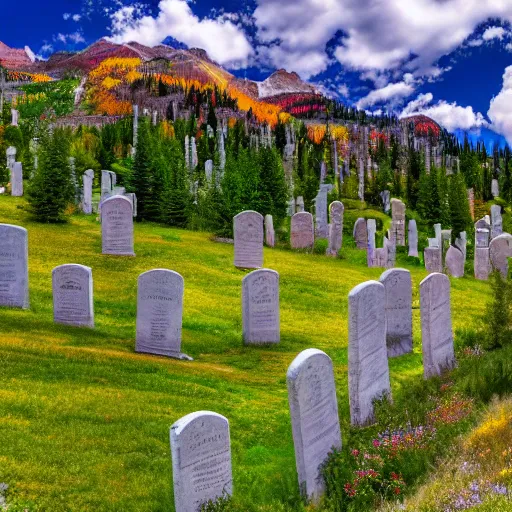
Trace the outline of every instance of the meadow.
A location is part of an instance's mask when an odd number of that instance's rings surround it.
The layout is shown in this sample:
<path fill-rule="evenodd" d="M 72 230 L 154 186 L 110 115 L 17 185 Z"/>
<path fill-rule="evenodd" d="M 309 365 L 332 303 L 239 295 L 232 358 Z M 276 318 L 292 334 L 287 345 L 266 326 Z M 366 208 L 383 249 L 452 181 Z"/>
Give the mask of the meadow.
<path fill-rule="evenodd" d="M 174 511 L 169 435 L 169 427 L 183 415 L 200 410 L 211 410 L 226 416 L 230 420 L 235 495 L 248 511 L 301 510 L 286 387 L 286 370 L 297 354 L 308 347 L 324 350 L 334 362 L 342 434 L 350 432 L 347 382 L 348 292 L 361 282 L 379 278 L 383 270 L 366 268 L 365 253 L 355 250 L 347 211 L 343 250 L 337 260 L 320 254 L 295 253 L 283 248 L 264 249 L 264 266 L 280 273 L 281 344 L 270 347 L 244 347 L 242 343 L 241 308 L 241 281 L 245 273 L 233 267 L 233 245 L 214 242 L 208 233 L 179 230 L 152 223 L 135 224 L 135 258 L 101 255 L 101 228 L 95 216 L 72 215 L 68 224 L 48 225 L 32 222 L 24 199 L 0 195 L 0 222 L 24 226 L 29 234 L 30 311 L 0 308 L 0 480 L 17 489 L 15 494 L 41 511 Z M 167 268 L 181 273 L 185 281 L 182 351 L 195 358 L 191 363 L 134 353 L 137 276 L 153 268 Z M 94 331 L 53 324 L 51 269 L 65 263 L 79 263 L 93 268 L 95 320 Z M 418 284 L 427 274 L 423 267 L 406 263 L 404 258 L 396 264 L 412 271 L 413 288 L 414 353 L 389 361 L 394 402 L 400 403 L 409 388 L 423 378 Z M 489 294 L 489 285 L 469 277 L 451 280 L 451 302 L 454 331 L 477 327 Z"/>

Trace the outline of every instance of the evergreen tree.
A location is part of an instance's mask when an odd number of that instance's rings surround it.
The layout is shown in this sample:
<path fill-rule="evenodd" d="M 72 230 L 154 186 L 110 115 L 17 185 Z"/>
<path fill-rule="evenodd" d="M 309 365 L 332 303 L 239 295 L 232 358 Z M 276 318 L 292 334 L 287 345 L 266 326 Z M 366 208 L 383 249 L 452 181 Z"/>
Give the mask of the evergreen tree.
<path fill-rule="evenodd" d="M 170 225 L 183 228 L 187 226 L 190 212 L 191 198 L 188 174 L 183 153 L 180 142 L 176 139 L 171 139 L 166 147 L 165 156 L 166 160 L 171 165 L 169 177 L 169 182 L 165 196 L 165 202 L 164 213 L 166 222 Z"/>
<path fill-rule="evenodd" d="M 469 206 L 466 184 L 463 176 L 460 172 L 450 177 L 449 188 L 449 199 L 452 234 L 452 242 L 464 231 L 471 232 L 472 222 Z"/>
<path fill-rule="evenodd" d="M 275 148 L 261 148 L 258 155 L 260 176 L 259 184 L 260 202 L 260 208 L 259 212 L 263 215 L 269 214 L 273 216 L 275 225 L 286 216 L 288 193 L 284 170 L 281 160 Z"/>

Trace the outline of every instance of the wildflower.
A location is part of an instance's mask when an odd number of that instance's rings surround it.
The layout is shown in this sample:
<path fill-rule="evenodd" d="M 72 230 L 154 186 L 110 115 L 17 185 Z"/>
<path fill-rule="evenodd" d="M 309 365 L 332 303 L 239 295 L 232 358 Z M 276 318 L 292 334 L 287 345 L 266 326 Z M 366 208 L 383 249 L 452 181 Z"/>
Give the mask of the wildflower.
<path fill-rule="evenodd" d="M 356 449 L 353 449 L 351 453 L 352 455 L 352 456 L 356 457 L 359 456 L 360 451 Z"/>
<path fill-rule="evenodd" d="M 380 445 L 380 440 L 379 442 L 376 438 L 374 441 L 373 439 L 373 446 L 375 447 L 379 447 Z"/>

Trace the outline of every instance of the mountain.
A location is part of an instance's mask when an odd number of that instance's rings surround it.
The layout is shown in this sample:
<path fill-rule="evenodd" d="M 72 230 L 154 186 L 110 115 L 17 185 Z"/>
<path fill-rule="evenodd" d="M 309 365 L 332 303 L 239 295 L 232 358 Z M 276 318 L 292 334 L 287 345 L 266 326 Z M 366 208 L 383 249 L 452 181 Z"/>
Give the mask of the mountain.
<path fill-rule="evenodd" d="M 35 56 L 28 46 L 23 49 L 15 49 L 11 48 L 0 41 L 0 65 L 11 70 L 20 70 L 32 66 L 35 60 Z"/>
<path fill-rule="evenodd" d="M 315 87 L 301 80 L 298 74 L 294 72 L 290 73 L 283 69 L 280 69 L 267 78 L 265 81 L 256 83 L 258 90 L 258 98 L 264 98 L 276 96 L 284 94 L 295 94 L 299 93 L 314 94 L 317 92 Z"/>

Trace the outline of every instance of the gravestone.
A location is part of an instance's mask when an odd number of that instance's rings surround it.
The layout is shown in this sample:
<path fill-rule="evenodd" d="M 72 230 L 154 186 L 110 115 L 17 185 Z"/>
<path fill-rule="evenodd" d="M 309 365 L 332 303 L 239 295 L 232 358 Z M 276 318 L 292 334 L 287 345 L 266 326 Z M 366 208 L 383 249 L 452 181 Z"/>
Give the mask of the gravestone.
<path fill-rule="evenodd" d="M 333 366 L 331 359 L 322 351 L 314 349 L 309 349 L 300 353 L 294 360 L 288 369 L 287 376 L 288 393 L 297 470 L 301 494 L 316 503 L 324 491 L 324 482 L 322 476 L 321 467 L 326 460 L 330 451 L 334 448 L 340 450 L 342 445 L 337 403 Z"/>
<path fill-rule="evenodd" d="M 322 160 L 320 167 L 320 183 L 321 185 L 324 183 L 327 176 L 327 167 L 325 162 L 323 161 Z"/>
<path fill-rule="evenodd" d="M 441 374 L 443 370 L 454 368 L 455 360 L 452 327 L 450 297 L 450 280 L 445 274 L 433 273 L 425 278 L 420 284 L 420 301 L 422 336 L 422 343 L 424 374 L 425 379 Z"/>
<path fill-rule="evenodd" d="M 209 183 L 210 182 L 212 181 L 213 173 L 213 161 L 211 160 L 207 160 L 205 163 L 205 173 L 206 179 Z"/>
<path fill-rule="evenodd" d="M 137 307 L 136 352 L 146 353 L 165 356 L 185 360 L 192 359 L 181 352 L 184 282 L 183 277 L 176 272 L 164 269 L 154 269 L 141 274 L 138 279 Z"/>
<path fill-rule="evenodd" d="M 315 199 L 315 236 L 318 238 L 328 238 L 327 206 L 327 199 L 328 191 L 327 186 L 321 185 L 320 189 Z"/>
<path fill-rule="evenodd" d="M 408 256 L 415 257 L 419 257 L 418 250 L 418 234 L 416 222 L 415 220 L 410 220 L 408 227 L 408 241 L 409 247 Z"/>
<path fill-rule="evenodd" d="M 363 218 L 358 218 L 354 225 L 353 236 L 355 240 L 357 248 L 366 250 L 368 245 L 368 237 L 366 220 Z"/>
<path fill-rule="evenodd" d="M 479 280 L 488 280 L 491 270 L 490 256 L 490 252 L 488 247 L 476 247 L 474 257 L 474 270 L 475 278 Z"/>
<path fill-rule="evenodd" d="M 405 246 L 405 213 L 406 209 L 405 204 L 401 201 L 397 199 L 393 198 L 391 201 L 392 221 L 391 234 L 391 240 L 398 246 Z"/>
<path fill-rule="evenodd" d="M 512 257 L 512 234 L 504 233 L 491 240 L 489 248 L 489 255 L 492 268 L 499 271 L 505 280 L 508 276 L 508 258 Z"/>
<path fill-rule="evenodd" d="M 21 162 L 15 162 L 11 170 L 11 195 L 15 197 L 23 197 L 23 171 Z"/>
<path fill-rule="evenodd" d="M 303 196 L 298 196 L 296 202 L 296 212 L 299 213 L 304 212 L 305 210 L 304 201 Z"/>
<path fill-rule="evenodd" d="M 343 230 L 343 225 L 344 205 L 339 201 L 335 201 L 330 204 L 329 243 L 327 251 L 327 255 L 336 257 L 342 246 Z"/>
<path fill-rule="evenodd" d="M 81 327 L 81 326 L 94 328 L 93 289 L 92 269 L 83 265 L 73 264 L 66 264 L 54 268 L 52 272 L 53 305 L 54 311 L 54 322 L 56 323 Z"/>
<path fill-rule="evenodd" d="M 234 266 L 240 268 L 259 268 L 263 266 L 263 240 L 264 236 L 263 227 L 263 216 L 257 212 L 253 211 L 244 211 L 235 216 L 233 220 L 234 224 Z"/>
<path fill-rule="evenodd" d="M 275 233 L 273 225 L 273 219 L 272 215 L 268 214 L 265 217 L 265 242 L 268 247 L 274 247 L 275 245 Z"/>
<path fill-rule="evenodd" d="M 386 331 L 387 357 L 395 357 L 412 352 L 412 345 L 413 341 L 412 332 L 412 283 L 410 271 L 403 269 L 391 269 L 382 274 L 379 281 L 384 285 L 385 291 Z"/>
<path fill-rule="evenodd" d="M 380 194 L 383 204 L 383 210 L 386 214 L 387 213 L 389 212 L 391 207 L 390 198 L 390 191 L 386 190 L 385 190 L 380 193 Z"/>
<path fill-rule="evenodd" d="M 139 106 L 134 104 L 133 107 L 133 139 L 132 156 L 136 155 L 135 154 L 138 140 L 138 124 L 139 110 Z"/>
<path fill-rule="evenodd" d="M 129 199 L 123 196 L 113 196 L 102 202 L 101 207 L 102 239 L 102 253 L 112 255 L 135 256 L 134 250 L 133 211 L 132 205 Z"/>
<path fill-rule="evenodd" d="M 11 109 L 11 125 L 14 127 L 18 127 L 19 113 L 16 109 Z"/>
<path fill-rule="evenodd" d="M 288 205 L 287 214 L 290 218 L 291 217 L 295 214 L 296 208 L 295 200 L 296 199 L 292 198 L 288 201 Z"/>
<path fill-rule="evenodd" d="M 101 198 L 108 197 L 112 192 L 113 186 L 112 181 L 112 177 L 110 171 L 105 170 L 101 170 Z"/>
<path fill-rule="evenodd" d="M 364 181 L 364 162 L 362 158 L 359 159 L 358 180 L 358 197 L 360 201 L 363 201 L 364 199 L 365 184 Z"/>
<path fill-rule="evenodd" d="M 92 192 L 94 176 L 94 172 L 92 169 L 88 169 L 83 175 L 82 179 L 83 183 L 82 206 L 82 210 L 84 214 L 92 214 Z"/>
<path fill-rule="evenodd" d="M 28 234 L 26 229 L 21 227 L 7 224 L 0 224 L 0 306 L 16 307 L 25 309 L 29 309 L 28 270 Z"/>
<path fill-rule="evenodd" d="M 291 224 L 290 243 L 292 249 L 309 249 L 313 248 L 314 242 L 314 234 L 313 217 L 311 213 L 307 212 L 301 212 L 293 215 L 291 219 Z"/>
<path fill-rule="evenodd" d="M 382 257 L 382 251 L 380 251 L 376 254 L 376 219 L 367 219 L 367 264 L 369 268 L 379 266 L 379 256 Z"/>
<path fill-rule="evenodd" d="M 137 198 L 135 193 L 129 193 L 125 194 L 125 196 L 130 202 L 132 204 L 133 216 L 134 218 L 137 217 Z"/>
<path fill-rule="evenodd" d="M 474 221 L 475 215 L 475 197 L 474 190 L 475 189 L 471 188 L 467 190 L 468 200 L 470 211 L 471 217 Z"/>
<path fill-rule="evenodd" d="M 499 183 L 497 179 L 493 179 L 492 182 L 491 188 L 491 192 L 494 198 L 498 197 L 499 195 Z"/>
<path fill-rule="evenodd" d="M 185 416 L 172 425 L 170 432 L 175 508 L 176 512 L 199 512 L 202 506 L 225 495 L 231 496 L 233 488 L 229 423 L 226 418 L 213 412 L 205 411 L 200 411 Z"/>
<path fill-rule="evenodd" d="M 373 401 L 391 395 L 389 372 L 386 342 L 385 289 L 383 285 L 375 281 L 368 281 L 357 286 L 349 293 L 349 332 L 348 369 L 350 412 L 352 425 L 363 426 L 371 423 L 374 419 Z"/>
<path fill-rule="evenodd" d="M 503 222 L 501 212 L 501 206 L 497 205 L 491 205 L 491 239 L 495 238 L 503 233 Z"/>
<path fill-rule="evenodd" d="M 280 339 L 279 283 L 279 274 L 273 270 L 265 269 L 259 269 L 245 276 L 242 281 L 243 338 L 245 344 L 259 344 L 278 343 Z"/>
<path fill-rule="evenodd" d="M 9 146 L 6 151 L 7 163 L 7 167 L 11 170 L 12 170 L 16 161 L 16 154 L 17 152 L 16 147 L 12 146 Z"/>
<path fill-rule="evenodd" d="M 450 246 L 446 254 L 445 262 L 448 274 L 455 278 L 459 278 L 464 276 L 464 265 L 465 261 L 464 256 L 462 252 L 458 247 Z"/>
<path fill-rule="evenodd" d="M 465 264 L 467 253 L 467 235 L 466 231 L 464 231 L 459 233 L 459 237 L 457 237 L 454 244 L 456 248 L 457 248 L 461 251 L 463 255 L 464 262 Z"/>

